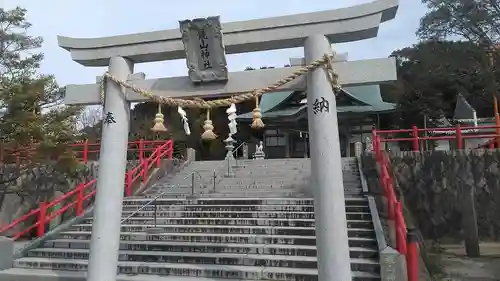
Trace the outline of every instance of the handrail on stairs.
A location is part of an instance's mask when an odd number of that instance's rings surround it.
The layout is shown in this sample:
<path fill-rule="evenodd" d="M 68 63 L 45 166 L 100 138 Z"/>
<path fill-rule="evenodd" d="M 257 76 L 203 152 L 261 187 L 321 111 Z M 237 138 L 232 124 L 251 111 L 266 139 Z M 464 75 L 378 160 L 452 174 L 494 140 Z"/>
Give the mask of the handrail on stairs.
<path fill-rule="evenodd" d="M 75 216 L 82 216 L 84 212 L 84 208 L 92 202 L 93 197 L 96 193 L 96 179 L 93 179 L 85 184 L 81 184 L 72 190 L 56 199 L 51 202 L 40 202 L 38 208 L 31 211 L 27 214 L 5 226 L 0 229 L 0 235 L 4 232 L 18 228 L 20 224 L 29 220 L 36 220 L 33 224 L 24 229 L 18 231 L 13 234 L 12 239 L 16 240 L 20 237 L 36 229 L 36 237 L 42 237 L 45 233 L 47 224 L 67 211 L 72 209 Z M 155 166 L 159 169 L 162 158 L 166 157 L 171 161 L 173 152 L 173 140 L 168 140 L 162 145 L 158 146 L 148 158 L 142 159 L 138 165 L 126 173 L 124 186 L 125 196 L 131 196 L 133 192 L 133 185 L 140 179 L 145 183 L 149 176 L 149 171 Z M 50 209 L 58 205 L 64 205 L 59 209 L 51 214 Z M 72 201 L 66 203 L 68 199 Z"/>
<path fill-rule="evenodd" d="M 382 187 L 383 195 L 386 199 L 388 219 L 394 223 L 394 230 L 389 230 L 395 232 L 396 242 L 396 248 L 398 252 L 406 258 L 406 269 L 408 281 L 418 281 L 419 269 L 418 248 L 414 233 L 408 229 L 404 218 L 402 202 L 398 198 L 395 186 L 395 184 L 391 175 L 390 159 L 387 153 L 382 148 L 381 136 L 377 134 L 377 130 L 374 128 L 372 132 L 372 144 L 375 157 L 379 170 L 379 174 L 380 186 Z"/>
<path fill-rule="evenodd" d="M 215 193 L 216 187 L 216 181 L 217 177 L 221 174 L 222 167 L 226 164 L 227 172 L 229 177 L 230 172 L 231 164 L 230 162 L 231 158 L 226 156 L 223 162 L 222 162 L 213 169 L 213 190 Z M 247 142 L 243 142 L 231 151 L 231 153 L 234 158 L 234 154 Z"/>
<path fill-rule="evenodd" d="M 156 201 L 164 195 L 168 193 L 171 188 L 177 187 L 181 184 L 171 185 L 167 190 L 165 190 L 159 193 L 149 201 L 142 205 L 128 216 L 121 220 L 121 224 L 127 221 L 133 217 L 138 213 L 143 210 L 147 207 L 153 204 L 154 208 L 155 226 L 156 222 L 157 210 Z M 182 180 L 187 180 L 190 176 L 192 179 L 192 187 L 191 195 L 195 195 L 194 189 L 195 183 L 195 174 L 197 174 L 201 177 L 198 171 L 193 171 L 183 178 Z M 230 158 L 226 156 L 224 160 L 215 167 L 214 172 L 214 190 L 215 188 L 215 178 L 216 170 L 222 167 L 226 163 L 230 166 Z M 232 151 L 233 157 L 237 150 L 242 147 L 245 142 L 243 142 Z"/>

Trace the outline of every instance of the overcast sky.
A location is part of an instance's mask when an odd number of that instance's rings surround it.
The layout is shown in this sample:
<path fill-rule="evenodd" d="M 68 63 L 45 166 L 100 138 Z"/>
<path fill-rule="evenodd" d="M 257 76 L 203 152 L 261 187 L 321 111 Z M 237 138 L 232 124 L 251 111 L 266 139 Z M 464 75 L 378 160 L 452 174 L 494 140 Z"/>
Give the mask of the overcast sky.
<path fill-rule="evenodd" d="M 159 30 L 178 28 L 178 20 L 220 15 L 222 22 L 238 21 L 340 8 L 373 1 L 371 0 L 255 0 L 251 1 L 221 0 L 189 0 L 185 1 L 161 0 L 144 0 L 140 1 L 124 0 L 87 0 L 83 1 L 67 0 L 0 0 L 6 9 L 20 6 L 28 9 L 28 19 L 33 25 L 31 34 L 43 37 L 45 41 L 41 51 L 46 55 L 41 71 L 48 74 L 54 74 L 60 85 L 90 83 L 94 83 L 96 75 L 101 75 L 105 69 L 84 67 L 72 61 L 69 52 L 57 47 L 57 35 L 76 37 L 98 37 Z M 336 52 L 349 52 L 349 61 L 368 58 L 387 57 L 393 50 L 411 45 L 417 42 L 415 34 L 420 19 L 427 9 L 419 0 L 400 0 L 400 7 L 395 20 L 382 24 L 378 38 L 333 46 Z M 263 66 L 282 66 L 288 63 L 288 57 L 303 57 L 303 48 L 290 49 L 235 55 L 228 55 L 228 67 L 230 71 L 242 70 L 248 66 L 258 67 Z M 147 78 L 151 78 L 188 75 L 184 59 L 175 61 L 140 64 L 135 67 L 135 72 L 145 72 Z"/>

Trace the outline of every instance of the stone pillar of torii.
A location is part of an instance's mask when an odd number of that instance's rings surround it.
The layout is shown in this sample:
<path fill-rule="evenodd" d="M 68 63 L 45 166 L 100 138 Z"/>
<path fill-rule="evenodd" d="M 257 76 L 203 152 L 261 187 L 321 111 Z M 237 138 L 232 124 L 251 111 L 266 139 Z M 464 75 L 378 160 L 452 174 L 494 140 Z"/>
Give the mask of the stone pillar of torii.
<path fill-rule="evenodd" d="M 376 37 L 380 23 L 393 19 L 398 8 L 398 0 L 378 0 L 373 2 L 341 9 L 270 18 L 221 24 L 218 17 L 181 21 L 179 29 L 100 38 L 80 38 L 58 37 L 59 46 L 70 51 L 73 60 L 85 66 L 94 67 L 108 66 L 108 74 L 156 96 L 183 99 L 225 97 L 264 88 L 297 71 L 301 67 L 293 67 L 233 72 L 227 72 L 225 54 L 231 54 L 299 47 L 304 47 L 306 65 L 331 53 L 331 44 L 358 40 Z M 306 77 L 300 77 L 281 86 L 275 90 L 307 90 L 309 133 L 311 155 L 312 185 L 314 189 L 319 281 L 352 281 L 350 263 L 335 94 L 325 68 L 319 67 L 309 72 Z M 151 96 L 147 96 L 108 79 L 104 84 L 105 96 L 101 102 L 101 83 L 82 85 L 67 85 L 65 103 L 71 105 L 100 104 L 104 102 L 104 113 L 112 115 L 114 121 L 103 124 L 101 150 L 87 281 L 106 281 L 115 280 L 118 256 L 123 195 L 130 116 L 130 103 L 150 100 Z M 396 65 L 393 57 L 349 62 L 331 62 L 330 67 L 336 71 L 339 85 L 347 86 L 382 83 L 396 80 Z M 133 73 L 133 64 L 186 58 L 189 71 L 188 76 L 153 79 L 146 79 L 143 73 Z M 236 131 L 234 120 L 235 110 L 231 106 L 227 110 L 231 134 Z M 184 109 L 179 106 L 178 111 L 183 124 L 188 124 Z M 190 133 L 189 125 L 185 125 L 186 134 Z M 313 110 L 314 102 L 322 105 Z M 226 143 L 232 145 L 230 135 Z M 106 77 L 98 77 L 98 82 Z"/>

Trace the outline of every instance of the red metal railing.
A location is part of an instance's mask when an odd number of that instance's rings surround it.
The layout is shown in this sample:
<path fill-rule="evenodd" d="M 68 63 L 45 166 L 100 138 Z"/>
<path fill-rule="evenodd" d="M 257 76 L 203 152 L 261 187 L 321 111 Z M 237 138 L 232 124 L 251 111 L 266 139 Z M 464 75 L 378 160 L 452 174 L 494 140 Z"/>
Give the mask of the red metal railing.
<path fill-rule="evenodd" d="M 91 160 L 97 160 L 99 156 L 100 147 L 100 143 L 93 143 L 86 140 L 85 141 L 68 145 L 72 148 L 73 153 L 75 153 L 76 158 L 80 160 L 85 163 L 87 163 Z M 147 157 L 147 155 L 153 152 L 159 146 L 165 143 L 165 140 L 145 140 L 141 139 L 136 141 L 132 141 L 128 143 L 128 153 L 137 153 L 137 157 L 140 161 Z M 29 147 L 31 148 L 24 148 L 13 151 L 5 150 L 0 153 L 0 162 L 2 162 L 5 155 L 11 155 L 15 157 L 15 162 L 20 163 L 24 159 L 28 159 L 36 153 L 36 148 Z"/>
<path fill-rule="evenodd" d="M 422 147 L 421 146 L 421 141 L 438 140 L 451 140 L 456 142 L 456 149 L 464 149 L 464 139 L 488 139 L 491 141 L 485 141 L 485 145 L 480 145 L 479 147 L 485 146 L 491 149 L 495 147 L 495 143 L 493 140 L 500 138 L 500 135 L 495 132 L 489 133 L 485 133 L 480 131 L 496 129 L 500 127 L 500 126 L 462 126 L 458 124 L 453 128 L 428 128 L 422 129 L 412 125 L 412 129 L 382 130 L 373 129 L 372 136 L 374 142 L 377 137 L 379 142 L 412 142 L 412 151 L 420 151 Z M 450 135 L 437 136 L 428 134 L 428 133 L 437 132 L 443 133 L 450 132 Z M 404 133 L 409 135 L 409 137 L 389 137 L 389 135 L 395 134 L 399 134 Z M 477 133 L 470 133 L 471 131 Z"/>
<path fill-rule="evenodd" d="M 406 256 L 408 281 L 418 281 L 419 272 L 418 251 L 418 240 L 406 238 L 413 236 L 408 234 L 401 203 L 397 198 L 392 177 L 390 173 L 390 160 L 387 154 L 384 152 L 383 143 L 392 142 L 399 142 L 410 141 L 412 144 L 412 151 L 421 151 L 421 142 L 431 140 L 451 140 L 456 142 L 456 149 L 460 150 L 464 148 L 464 139 L 490 139 L 478 147 L 483 147 L 494 148 L 496 141 L 500 136 L 497 132 L 500 126 L 462 126 L 458 124 L 453 128 L 430 128 L 420 129 L 413 125 L 411 129 L 389 130 L 377 130 L 374 128 L 372 132 L 372 143 L 376 158 L 380 171 L 380 182 L 387 205 L 388 219 L 393 222 L 396 241 L 396 248 L 399 253 Z M 452 132 L 443 136 L 427 135 L 432 132 L 441 132 L 441 133 Z M 392 137 L 393 134 L 409 134 L 409 137 Z M 494 133 L 485 133 L 484 130 L 494 130 Z"/>
<path fill-rule="evenodd" d="M 87 183 L 78 185 L 76 188 L 51 202 L 41 202 L 38 208 L 31 211 L 27 214 L 20 218 L 15 220 L 7 226 L 0 228 L 0 234 L 18 227 L 25 222 L 34 220 L 35 223 L 13 234 L 12 237 L 15 240 L 22 236 L 27 234 L 36 229 L 36 236 L 41 238 L 45 233 L 46 225 L 56 218 L 59 217 L 69 210 L 74 210 L 74 215 L 79 216 L 83 215 L 85 206 L 90 203 L 96 193 L 96 184 L 97 180 L 94 179 Z M 124 188 L 125 196 L 129 196 L 133 195 L 133 186 L 140 178 L 144 183 L 149 175 L 149 170 L 154 166 L 159 167 L 161 159 L 165 158 L 172 159 L 173 149 L 173 140 L 163 141 L 163 144 L 158 146 L 149 157 L 143 158 L 137 166 L 126 173 Z M 48 210 L 58 205 L 62 205 L 59 209 L 52 213 Z"/>
<path fill-rule="evenodd" d="M 405 255 L 407 262 L 407 269 L 408 281 L 418 281 L 418 255 L 417 246 L 415 241 L 407 242 L 407 228 L 404 217 L 402 205 L 396 194 L 392 177 L 390 173 L 390 161 L 388 156 L 381 148 L 381 140 L 375 128 L 372 133 L 373 141 L 373 148 L 380 171 L 380 185 L 382 188 L 383 194 L 386 199 L 388 218 L 394 226 L 394 230 L 390 230 L 391 232 L 395 231 L 396 243 L 396 249 L 401 255 Z M 417 263 L 414 262 L 416 259 Z"/>

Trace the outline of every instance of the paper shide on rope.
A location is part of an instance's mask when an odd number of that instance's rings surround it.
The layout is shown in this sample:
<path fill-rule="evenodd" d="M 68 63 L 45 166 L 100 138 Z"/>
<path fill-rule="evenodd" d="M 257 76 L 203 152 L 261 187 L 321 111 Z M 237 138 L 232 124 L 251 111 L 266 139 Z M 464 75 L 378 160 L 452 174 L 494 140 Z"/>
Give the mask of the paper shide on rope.
<path fill-rule="evenodd" d="M 258 103 L 263 94 L 271 94 L 278 91 L 280 87 L 311 71 L 320 67 L 324 67 L 334 93 L 338 93 L 342 88 L 338 83 L 338 75 L 334 70 L 332 66 L 332 61 L 335 54 L 327 54 L 305 66 L 298 69 L 288 76 L 265 88 L 246 93 L 239 94 L 232 97 L 206 101 L 198 98 L 190 100 L 165 97 L 156 95 L 152 92 L 138 87 L 124 80 L 117 79 L 106 71 L 101 82 L 101 102 L 104 103 L 105 85 L 105 80 L 110 80 L 116 83 L 158 103 L 159 105 L 158 112 L 155 117 L 155 124 L 152 130 L 158 132 L 163 132 L 167 131 L 164 125 L 164 116 L 161 112 L 161 105 L 174 106 L 178 106 L 178 112 L 181 116 L 186 134 L 190 135 L 190 130 L 186 113 L 183 108 L 199 108 L 207 110 L 207 117 L 203 124 L 204 133 L 200 136 L 205 140 L 213 140 L 217 138 L 214 132 L 214 127 L 210 115 L 210 108 L 229 106 L 227 111 L 229 119 L 230 110 L 235 112 L 230 114 L 233 121 L 229 122 L 230 129 L 235 131 L 236 108 L 232 105 L 250 100 L 255 99 L 256 105 L 252 112 L 253 119 L 251 125 L 252 129 L 263 129 L 265 125 L 262 120 L 262 113 Z"/>
<path fill-rule="evenodd" d="M 188 134 L 188 137 L 191 133 L 189 125 L 186 111 L 179 106 L 178 107 L 178 112 L 181 117 L 181 122 L 182 120 L 184 130 L 187 136 Z"/>
<path fill-rule="evenodd" d="M 228 122 L 229 132 L 229 136 L 231 136 L 237 133 L 237 129 L 236 116 L 237 118 L 236 111 L 236 106 L 233 102 L 228 109 L 227 108 L 226 112 L 228 116 L 229 124 Z"/>

